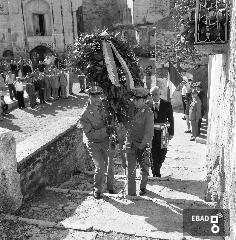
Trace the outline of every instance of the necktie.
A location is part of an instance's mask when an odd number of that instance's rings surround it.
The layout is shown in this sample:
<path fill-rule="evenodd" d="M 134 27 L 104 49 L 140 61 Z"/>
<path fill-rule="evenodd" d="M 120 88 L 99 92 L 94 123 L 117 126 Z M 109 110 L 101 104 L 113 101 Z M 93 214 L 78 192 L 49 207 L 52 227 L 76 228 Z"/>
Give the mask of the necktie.
<path fill-rule="evenodd" d="M 160 104 L 156 103 L 154 105 L 154 118 L 157 119 L 158 114 L 157 113 L 159 110 L 159 105 Z"/>

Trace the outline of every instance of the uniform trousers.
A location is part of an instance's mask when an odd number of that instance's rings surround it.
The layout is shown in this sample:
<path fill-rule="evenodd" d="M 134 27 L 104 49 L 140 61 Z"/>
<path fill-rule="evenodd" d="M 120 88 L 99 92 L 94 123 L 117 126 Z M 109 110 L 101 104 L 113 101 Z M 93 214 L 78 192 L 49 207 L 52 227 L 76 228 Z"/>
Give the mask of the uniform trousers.
<path fill-rule="evenodd" d="M 161 148 L 161 131 L 159 130 L 154 130 L 154 137 L 153 137 L 151 153 L 152 171 L 153 175 L 160 175 L 160 170 L 163 163 L 165 159 L 167 151 L 167 148 Z"/>
<path fill-rule="evenodd" d="M 95 166 L 94 185 L 94 191 L 98 193 L 102 193 L 102 187 L 105 180 L 105 176 L 104 175 L 107 170 L 107 189 L 109 190 L 113 190 L 114 174 L 114 168 L 113 157 L 111 153 L 110 155 L 109 148 L 109 144 L 106 140 L 105 142 L 97 143 L 90 143 L 88 146 L 88 150 L 93 160 Z"/>
<path fill-rule="evenodd" d="M 28 94 L 30 103 L 30 107 L 32 108 L 35 107 L 36 103 L 36 96 L 34 92 Z"/>
<path fill-rule="evenodd" d="M 61 97 L 63 98 L 67 98 L 67 95 L 66 86 L 61 86 Z"/>
<path fill-rule="evenodd" d="M 74 81 L 70 76 L 69 81 L 69 94 L 72 94 L 73 93 L 72 88 L 73 90 L 73 81 Z"/>
<path fill-rule="evenodd" d="M 44 94 L 44 98 L 46 101 L 49 100 L 50 96 L 51 98 L 51 87 L 47 87 L 45 90 Z"/>
<path fill-rule="evenodd" d="M 143 157 L 143 151 L 134 146 L 132 143 L 126 143 L 126 151 L 127 167 L 128 191 L 128 195 L 135 195 L 136 193 L 136 180 L 135 182 L 136 176 L 136 167 L 137 163 L 139 163 L 141 170 L 141 178 L 140 189 L 146 188 L 147 182 L 148 182 L 149 170 L 149 161 L 147 161 L 147 159 Z"/>
<path fill-rule="evenodd" d="M 22 91 L 17 91 L 16 94 L 18 102 L 18 106 L 20 109 L 25 107 L 24 98 L 23 94 L 24 96 L 24 92 Z"/>
<path fill-rule="evenodd" d="M 45 103 L 44 94 L 45 96 L 45 89 L 44 88 L 40 88 L 39 91 L 39 97 L 41 105 L 43 103 Z"/>
<path fill-rule="evenodd" d="M 15 99 L 17 98 L 16 91 L 14 84 L 8 84 L 8 87 L 11 100 L 13 100 L 13 96 Z"/>
<path fill-rule="evenodd" d="M 53 95 L 54 100 L 55 99 L 58 99 L 58 88 L 54 88 L 52 89 Z"/>
<path fill-rule="evenodd" d="M 196 138 L 199 134 L 198 130 L 199 130 L 198 122 L 200 121 L 196 120 L 191 120 L 192 134 L 192 136 Z"/>
<path fill-rule="evenodd" d="M 186 95 L 182 95 L 182 100 L 184 113 L 185 115 L 186 109 L 185 96 Z"/>

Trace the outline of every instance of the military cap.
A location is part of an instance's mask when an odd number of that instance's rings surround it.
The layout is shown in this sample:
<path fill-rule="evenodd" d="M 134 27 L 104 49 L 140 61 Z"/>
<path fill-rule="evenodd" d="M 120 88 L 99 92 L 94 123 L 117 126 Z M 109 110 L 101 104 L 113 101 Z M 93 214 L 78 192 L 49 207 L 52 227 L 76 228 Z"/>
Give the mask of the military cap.
<path fill-rule="evenodd" d="M 87 90 L 86 89 L 86 93 L 91 94 L 89 95 L 93 95 L 102 94 L 103 92 L 102 88 L 98 86 L 94 86 L 92 87 Z"/>
<path fill-rule="evenodd" d="M 146 98 L 148 96 L 148 92 L 145 88 L 141 87 L 137 87 L 137 88 L 132 89 L 133 95 L 134 97 L 139 98 Z"/>

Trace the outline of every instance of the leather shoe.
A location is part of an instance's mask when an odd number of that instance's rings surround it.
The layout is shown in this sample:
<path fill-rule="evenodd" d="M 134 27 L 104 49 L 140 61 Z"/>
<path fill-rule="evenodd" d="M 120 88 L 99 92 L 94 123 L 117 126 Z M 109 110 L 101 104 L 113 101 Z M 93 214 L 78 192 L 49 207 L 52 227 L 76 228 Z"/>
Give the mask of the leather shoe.
<path fill-rule="evenodd" d="M 147 189 L 144 188 L 140 189 L 139 194 L 141 196 L 145 195 L 146 194 L 146 190 Z"/>
<path fill-rule="evenodd" d="M 187 130 L 183 133 L 191 133 L 191 130 Z"/>
<path fill-rule="evenodd" d="M 101 198 L 101 194 L 97 192 L 93 192 L 93 195 L 95 199 L 100 199 Z"/>

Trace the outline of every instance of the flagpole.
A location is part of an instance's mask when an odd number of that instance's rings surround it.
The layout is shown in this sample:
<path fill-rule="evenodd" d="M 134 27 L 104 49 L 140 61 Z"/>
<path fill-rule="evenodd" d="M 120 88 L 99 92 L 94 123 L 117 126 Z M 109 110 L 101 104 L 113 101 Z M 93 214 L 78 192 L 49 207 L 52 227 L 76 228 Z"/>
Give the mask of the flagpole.
<path fill-rule="evenodd" d="M 170 59 L 168 62 L 169 66 L 168 69 L 168 73 L 167 86 L 167 101 L 170 101 Z"/>

